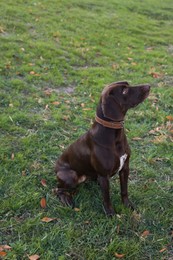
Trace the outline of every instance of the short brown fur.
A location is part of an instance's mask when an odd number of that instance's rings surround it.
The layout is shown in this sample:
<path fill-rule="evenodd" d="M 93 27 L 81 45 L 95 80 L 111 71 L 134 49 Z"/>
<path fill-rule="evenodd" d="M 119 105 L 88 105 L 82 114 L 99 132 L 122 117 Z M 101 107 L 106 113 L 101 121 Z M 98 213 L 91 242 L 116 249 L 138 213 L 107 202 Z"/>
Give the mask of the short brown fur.
<path fill-rule="evenodd" d="M 95 121 L 92 126 L 92 127 L 76 141 L 67 148 L 56 162 L 55 170 L 57 175 L 58 185 L 57 194 L 63 204 L 70 206 L 74 206 L 72 195 L 73 190 L 75 189 L 77 185 L 89 178 L 95 180 L 97 180 L 100 185 L 103 197 L 103 201 L 104 209 L 107 215 L 111 216 L 115 214 L 115 212 L 110 199 L 109 182 L 110 177 L 114 175 L 119 170 L 120 185 L 122 201 L 124 205 L 133 209 L 133 206 L 128 197 L 128 186 L 129 166 L 130 150 L 125 133 L 124 128 L 120 129 L 112 129 L 104 126 Z M 117 82 L 111 84 L 104 88 L 96 112 L 97 116 L 103 120 L 110 122 L 116 122 L 123 121 L 126 113 L 128 109 L 136 106 L 143 101 L 149 95 L 150 85 L 143 85 L 132 87 L 126 82 Z M 125 158 L 124 164 L 120 170 L 120 166 L 122 158 Z"/>

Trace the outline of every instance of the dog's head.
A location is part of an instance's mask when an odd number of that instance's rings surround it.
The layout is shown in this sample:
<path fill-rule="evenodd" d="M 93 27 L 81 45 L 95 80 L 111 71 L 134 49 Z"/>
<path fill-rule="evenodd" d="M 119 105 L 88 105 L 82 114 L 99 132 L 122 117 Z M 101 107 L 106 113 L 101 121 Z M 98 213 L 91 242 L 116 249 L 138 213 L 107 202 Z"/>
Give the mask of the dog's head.
<path fill-rule="evenodd" d="M 136 106 L 140 103 L 144 101 L 148 96 L 149 95 L 150 87 L 148 84 L 144 85 L 134 86 L 135 87 L 130 86 L 127 82 L 115 82 L 105 87 L 102 93 L 101 98 L 101 106 L 104 117 L 110 119 L 114 121 L 119 121 L 123 120 L 126 113 L 129 108 L 132 108 Z"/>

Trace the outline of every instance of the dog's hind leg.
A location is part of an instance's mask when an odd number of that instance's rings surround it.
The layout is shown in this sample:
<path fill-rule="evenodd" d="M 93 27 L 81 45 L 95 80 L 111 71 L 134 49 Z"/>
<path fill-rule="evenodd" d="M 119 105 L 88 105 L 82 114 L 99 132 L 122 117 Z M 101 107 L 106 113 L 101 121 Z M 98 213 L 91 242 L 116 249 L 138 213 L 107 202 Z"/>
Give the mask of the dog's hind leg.
<path fill-rule="evenodd" d="M 56 193 L 62 203 L 63 204 L 70 207 L 74 207 L 74 203 L 72 197 L 72 193 L 76 187 L 78 183 L 78 177 L 76 172 L 72 170 L 68 169 L 62 169 L 64 170 L 59 170 L 57 173 L 58 185 L 58 189 L 56 189 Z"/>

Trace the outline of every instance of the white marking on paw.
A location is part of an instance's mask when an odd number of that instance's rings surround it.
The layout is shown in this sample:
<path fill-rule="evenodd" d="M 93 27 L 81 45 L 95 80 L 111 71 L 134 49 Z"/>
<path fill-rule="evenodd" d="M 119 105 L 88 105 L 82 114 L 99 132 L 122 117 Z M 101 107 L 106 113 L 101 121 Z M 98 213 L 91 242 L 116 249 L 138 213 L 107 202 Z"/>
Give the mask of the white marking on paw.
<path fill-rule="evenodd" d="M 83 175 L 79 177 L 78 180 L 78 184 L 79 184 L 85 181 L 86 180 L 86 176 L 84 175 Z"/>
<path fill-rule="evenodd" d="M 127 158 L 127 154 L 126 153 L 120 157 L 120 165 L 118 171 L 119 173 L 121 171 Z"/>

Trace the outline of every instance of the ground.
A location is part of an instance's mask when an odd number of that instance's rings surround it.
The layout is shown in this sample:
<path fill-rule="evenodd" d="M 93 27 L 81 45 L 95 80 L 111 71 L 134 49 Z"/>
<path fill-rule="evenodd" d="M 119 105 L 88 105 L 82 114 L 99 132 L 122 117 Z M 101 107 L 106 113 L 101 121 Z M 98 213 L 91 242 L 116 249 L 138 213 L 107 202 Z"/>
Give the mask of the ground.
<path fill-rule="evenodd" d="M 120 258 L 131 260 L 145 260 L 152 259 L 173 260 L 173 208 L 171 204 L 173 196 L 173 165 L 172 152 L 173 131 L 172 127 L 173 115 L 173 79 L 172 70 L 173 48 L 173 0 L 122 1 L 118 0 L 81 0 L 45 1 L 1 0 L 0 7 L 0 124 L 0 183 L 1 187 L 0 226 L 0 256 L 4 259 L 27 259 L 33 255 L 37 255 L 42 259 L 48 260 L 57 259 L 91 260 L 96 259 L 102 260 Z M 129 195 L 137 210 L 133 213 L 122 206 L 119 191 L 119 180 L 117 175 L 111 182 L 111 196 L 117 213 L 115 217 L 109 219 L 104 215 L 100 191 L 97 184 L 89 182 L 81 185 L 75 197 L 76 209 L 70 209 L 62 206 L 52 191 L 56 186 L 56 178 L 54 172 L 54 165 L 57 158 L 67 146 L 90 127 L 95 114 L 95 110 L 101 91 L 107 83 L 126 80 L 131 84 L 146 83 L 151 84 L 151 94 L 143 104 L 128 113 L 125 123 L 126 130 L 132 153 L 130 165 L 131 171 L 129 185 Z"/>

